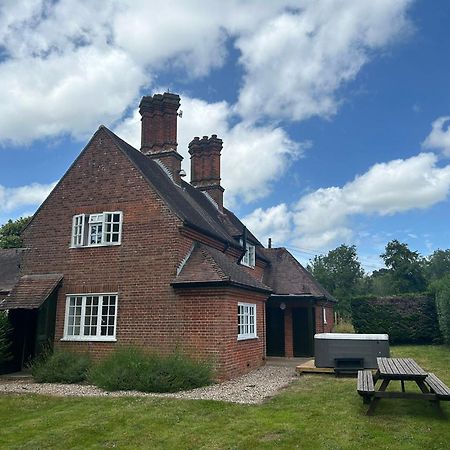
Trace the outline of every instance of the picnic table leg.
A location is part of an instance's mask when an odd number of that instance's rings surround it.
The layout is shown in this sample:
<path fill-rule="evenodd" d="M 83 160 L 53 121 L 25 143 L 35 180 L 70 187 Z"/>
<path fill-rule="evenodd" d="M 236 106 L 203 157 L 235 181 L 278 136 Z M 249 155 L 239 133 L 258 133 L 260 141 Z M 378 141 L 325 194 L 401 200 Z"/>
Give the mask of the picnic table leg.
<path fill-rule="evenodd" d="M 425 381 L 419 380 L 415 382 L 419 387 L 422 393 L 428 393 L 430 392 L 428 388 L 424 382 Z"/>
<path fill-rule="evenodd" d="M 401 391 L 404 392 L 405 392 L 405 387 L 404 380 L 401 380 Z"/>
<path fill-rule="evenodd" d="M 430 402 L 432 406 L 437 412 L 439 416 L 444 416 L 444 414 L 441 407 L 439 399 L 436 398 L 435 400 L 430 400 Z M 423 381 L 419 380 L 420 381 L 416 381 L 416 383 L 419 387 L 423 393 L 430 393 L 431 391 Z"/>
<path fill-rule="evenodd" d="M 370 405 L 366 414 L 369 416 L 373 415 L 373 414 L 380 399 L 379 397 L 374 397 Z M 384 379 L 380 387 L 379 391 L 385 391 L 390 382 L 390 380 L 388 379 Z M 376 391 L 375 394 L 376 396 Z"/>

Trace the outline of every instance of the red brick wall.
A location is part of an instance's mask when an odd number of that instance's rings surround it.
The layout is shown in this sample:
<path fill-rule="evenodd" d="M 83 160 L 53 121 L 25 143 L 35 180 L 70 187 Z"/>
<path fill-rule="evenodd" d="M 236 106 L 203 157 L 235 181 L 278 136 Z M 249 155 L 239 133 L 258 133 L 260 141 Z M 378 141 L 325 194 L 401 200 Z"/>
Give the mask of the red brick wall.
<path fill-rule="evenodd" d="M 331 332 L 334 324 L 333 305 L 330 303 L 318 303 L 315 308 L 316 326 L 316 333 L 327 333 Z M 325 308 L 327 323 L 324 325 L 322 308 Z"/>
<path fill-rule="evenodd" d="M 180 325 L 180 344 L 185 352 L 201 359 L 207 359 L 212 361 L 217 371 L 217 379 L 228 379 L 247 372 L 264 364 L 265 358 L 265 295 L 240 289 L 228 288 L 224 289 L 214 288 L 186 289 L 180 290 L 179 305 L 184 320 Z M 237 330 L 238 326 L 237 307 L 239 302 L 256 304 L 256 313 L 257 339 L 237 340 Z"/>
<path fill-rule="evenodd" d="M 180 222 L 143 179 L 141 175 L 115 147 L 106 133 L 100 132 L 64 178 L 25 232 L 25 244 L 33 249 L 25 257 L 23 267 L 24 273 L 64 273 L 64 281 L 58 297 L 55 341 L 63 346 L 77 346 L 95 353 L 103 353 L 105 348 L 111 348 L 112 343 L 74 343 L 58 342 L 63 334 L 65 306 L 65 295 L 69 293 L 89 293 L 118 292 L 118 312 L 117 341 L 126 344 L 138 343 L 163 351 L 170 351 L 173 347 L 180 317 L 176 304 L 176 296 L 169 283 L 176 275 L 176 268 L 191 246 L 191 241 L 181 236 L 178 231 Z M 74 214 L 101 212 L 106 210 L 119 210 L 123 212 L 122 244 L 118 246 L 82 248 L 70 249 L 72 218 Z"/>

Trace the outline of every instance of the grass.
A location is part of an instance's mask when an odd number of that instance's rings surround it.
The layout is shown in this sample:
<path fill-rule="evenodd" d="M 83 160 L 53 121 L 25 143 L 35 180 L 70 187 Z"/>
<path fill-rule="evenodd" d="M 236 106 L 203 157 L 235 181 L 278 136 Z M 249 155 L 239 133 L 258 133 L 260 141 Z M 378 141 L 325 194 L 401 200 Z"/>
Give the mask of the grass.
<path fill-rule="evenodd" d="M 440 418 L 427 402 L 406 400 L 382 400 L 373 417 L 365 416 L 366 407 L 356 392 L 356 379 L 309 375 L 301 377 L 282 393 L 262 405 L 234 405 L 221 402 L 147 398 L 56 398 L 32 395 L 3 395 L 0 399 L 0 417 L 1 423 L 0 448 L 109 448 L 132 449 L 136 448 L 199 449 L 369 449 L 447 449 L 450 438 L 450 402 L 440 402 L 447 418 Z M 450 348 L 441 346 L 402 346 L 392 348 L 392 356 L 414 357 L 425 369 L 433 372 L 450 386 Z"/>

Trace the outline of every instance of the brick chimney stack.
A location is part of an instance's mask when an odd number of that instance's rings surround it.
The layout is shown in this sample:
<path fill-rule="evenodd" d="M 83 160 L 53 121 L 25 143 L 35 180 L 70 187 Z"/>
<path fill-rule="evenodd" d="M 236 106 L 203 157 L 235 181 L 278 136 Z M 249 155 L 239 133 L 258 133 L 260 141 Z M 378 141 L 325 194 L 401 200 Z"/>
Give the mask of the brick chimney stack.
<path fill-rule="evenodd" d="M 191 184 L 200 190 L 209 194 L 217 204 L 220 211 L 223 211 L 223 195 L 224 189 L 220 184 L 220 156 L 222 148 L 222 140 L 217 138 L 217 134 L 210 137 L 204 135 L 202 139 L 196 137 L 189 143 L 189 152 L 191 156 Z"/>
<path fill-rule="evenodd" d="M 179 183 L 182 157 L 177 151 L 177 125 L 178 109 L 180 105 L 180 98 L 177 94 L 167 93 L 161 94 L 156 94 L 152 96 L 144 96 L 141 101 L 139 107 L 139 111 L 142 117 L 141 138 L 141 152 L 152 158 L 160 161 L 169 171 L 172 175 L 175 182 Z"/>

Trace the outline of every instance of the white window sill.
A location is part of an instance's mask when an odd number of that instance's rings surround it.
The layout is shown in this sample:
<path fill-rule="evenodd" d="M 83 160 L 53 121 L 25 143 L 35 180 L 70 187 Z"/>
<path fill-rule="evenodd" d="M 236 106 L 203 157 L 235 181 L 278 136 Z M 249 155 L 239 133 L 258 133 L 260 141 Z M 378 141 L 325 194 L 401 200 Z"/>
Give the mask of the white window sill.
<path fill-rule="evenodd" d="M 77 342 L 117 342 L 117 339 L 114 337 L 103 337 L 87 336 L 85 337 L 64 337 L 60 339 L 60 341 Z"/>
<path fill-rule="evenodd" d="M 71 246 L 68 248 L 75 249 L 91 248 L 96 247 L 104 247 L 117 246 L 121 245 L 120 241 L 119 243 L 111 243 L 97 244 L 78 246 Z"/>
<path fill-rule="evenodd" d="M 258 339 L 258 336 L 256 335 L 245 335 L 239 336 L 238 334 L 237 340 L 240 341 L 247 340 Z"/>
<path fill-rule="evenodd" d="M 241 265 L 245 267 L 247 267 L 253 269 L 256 267 L 253 265 L 249 265 L 242 262 L 241 261 Z"/>

